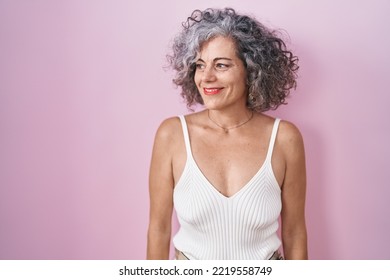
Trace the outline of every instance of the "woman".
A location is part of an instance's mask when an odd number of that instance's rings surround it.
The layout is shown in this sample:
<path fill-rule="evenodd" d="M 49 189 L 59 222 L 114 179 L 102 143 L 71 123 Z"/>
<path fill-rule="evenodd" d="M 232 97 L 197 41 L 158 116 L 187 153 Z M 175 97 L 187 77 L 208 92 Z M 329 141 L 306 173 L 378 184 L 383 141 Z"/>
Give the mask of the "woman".
<path fill-rule="evenodd" d="M 177 73 L 174 82 L 182 88 L 182 95 L 189 106 L 199 103 L 206 109 L 195 113 L 165 120 L 159 128 L 156 135 L 150 171 L 150 197 L 151 201 L 147 259 L 168 259 L 171 234 L 171 219 L 174 204 L 181 228 L 172 240 L 176 250 L 176 259 L 282 259 L 279 249 L 282 244 L 285 259 L 307 259 L 307 239 L 304 212 L 306 183 L 304 149 L 301 134 L 293 124 L 269 117 L 263 113 L 284 103 L 289 92 L 296 84 L 297 58 L 285 49 L 283 41 L 253 18 L 237 14 L 233 9 L 208 9 L 204 11 L 195 10 L 187 21 L 183 30 L 175 40 L 169 61 Z M 282 222 L 282 241 L 277 235 L 279 215 Z"/>

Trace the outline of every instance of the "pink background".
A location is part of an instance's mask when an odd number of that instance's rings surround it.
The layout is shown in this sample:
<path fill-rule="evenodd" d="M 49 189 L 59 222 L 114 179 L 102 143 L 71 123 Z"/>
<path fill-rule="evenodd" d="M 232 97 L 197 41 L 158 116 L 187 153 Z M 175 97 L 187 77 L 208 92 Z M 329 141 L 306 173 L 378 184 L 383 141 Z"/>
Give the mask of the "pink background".
<path fill-rule="evenodd" d="M 389 82 L 390 48 L 389 25 L 390 1 L 241 1 L 126 1 L 92 0 L 88 1 L 14 0 L 0 0 L 0 259 L 145 259 L 149 204 L 148 197 L 148 171 L 154 133 L 164 118 L 188 112 L 171 83 L 172 73 L 163 69 L 170 41 L 179 29 L 182 21 L 196 8 L 232 6 L 239 11 L 252 14 L 269 26 L 287 30 L 290 36 L 290 46 L 300 58 L 301 69 L 298 89 L 293 94 L 288 105 L 271 114 L 296 123 L 303 133 L 306 145 L 308 177 L 307 208 L 307 222 L 309 237 L 309 251 L 311 259 L 390 259 L 389 179 L 390 137 L 388 105 L 390 101 Z"/>

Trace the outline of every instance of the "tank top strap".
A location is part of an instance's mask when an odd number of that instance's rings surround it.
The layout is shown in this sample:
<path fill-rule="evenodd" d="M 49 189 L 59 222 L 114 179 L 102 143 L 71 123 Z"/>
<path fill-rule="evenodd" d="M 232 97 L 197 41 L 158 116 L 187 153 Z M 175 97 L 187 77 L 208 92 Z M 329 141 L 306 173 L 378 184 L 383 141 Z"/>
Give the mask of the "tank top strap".
<path fill-rule="evenodd" d="M 272 157 L 273 150 L 277 134 L 280 121 L 279 117 L 278 119 L 277 117 L 274 122 L 274 123 L 273 127 L 269 144 L 266 160 L 267 160 L 271 161 Z"/>
<path fill-rule="evenodd" d="M 186 122 L 185 117 L 182 115 L 179 116 L 181 122 L 184 138 L 187 154 L 189 156 L 191 156 L 192 155 L 190 143 L 188 128 Z"/>

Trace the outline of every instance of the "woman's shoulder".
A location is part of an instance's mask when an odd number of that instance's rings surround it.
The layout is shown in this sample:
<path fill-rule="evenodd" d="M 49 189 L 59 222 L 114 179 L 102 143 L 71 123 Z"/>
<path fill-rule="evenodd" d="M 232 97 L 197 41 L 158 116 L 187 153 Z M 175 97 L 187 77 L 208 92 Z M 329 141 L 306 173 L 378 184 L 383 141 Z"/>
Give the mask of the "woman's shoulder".
<path fill-rule="evenodd" d="M 174 140 L 173 139 L 181 130 L 181 126 L 180 119 L 178 116 L 174 116 L 166 119 L 162 121 L 158 128 L 156 135 L 156 139 L 168 141 Z"/>
<path fill-rule="evenodd" d="M 175 153 L 175 149 L 179 146 L 180 140 L 183 136 L 180 122 L 180 118 L 176 116 L 177 117 L 171 117 L 163 120 L 159 126 L 155 135 L 154 144 L 154 151 L 160 151 L 156 153 L 160 153 L 163 154 L 165 158 L 169 158 Z"/>
<path fill-rule="evenodd" d="M 197 113 L 193 113 L 180 116 L 176 116 L 170 117 L 162 121 L 157 131 L 157 136 L 164 138 L 170 138 L 172 141 L 172 137 L 175 137 L 179 135 L 182 136 L 183 129 L 182 126 L 180 118 L 183 117 L 187 127 L 197 120 L 199 113 L 200 112 L 195 112 Z"/>
<path fill-rule="evenodd" d="M 283 120 L 281 120 L 279 126 L 277 138 L 276 140 L 281 147 L 282 147 L 284 151 L 288 153 L 293 152 L 299 150 L 303 150 L 303 138 L 301 133 L 297 126 L 293 123 L 289 121 Z"/>
<path fill-rule="evenodd" d="M 259 125 L 266 128 L 267 131 L 272 130 L 272 129 L 275 125 L 277 120 L 279 120 L 278 132 L 277 137 L 283 139 L 293 137 L 293 138 L 298 137 L 300 136 L 300 132 L 296 125 L 289 121 L 271 116 L 267 114 L 261 113 L 257 113 L 256 115 L 259 123 L 255 123 L 255 127 Z"/>
<path fill-rule="evenodd" d="M 292 140 L 297 140 L 302 139 L 302 136 L 300 131 L 297 126 L 293 123 L 289 121 L 285 120 L 281 120 L 280 122 L 279 129 L 279 133 L 278 131 L 279 137 L 280 139 L 288 142 Z"/>

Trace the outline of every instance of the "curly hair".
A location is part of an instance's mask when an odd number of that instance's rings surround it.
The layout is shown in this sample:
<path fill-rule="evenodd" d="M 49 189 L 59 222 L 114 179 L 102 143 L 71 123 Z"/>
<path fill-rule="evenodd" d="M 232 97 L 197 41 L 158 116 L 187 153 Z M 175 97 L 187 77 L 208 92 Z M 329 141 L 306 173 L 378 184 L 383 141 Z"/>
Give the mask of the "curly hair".
<path fill-rule="evenodd" d="M 232 8 L 214 9 L 209 8 L 203 11 L 195 10 L 183 25 L 183 29 L 174 40 L 172 48 L 173 53 L 167 56 L 169 64 L 176 72 L 173 82 L 182 90 L 181 95 L 186 101 L 188 108 L 198 103 L 203 105 L 203 101 L 194 81 L 195 69 L 195 60 L 203 43 L 213 38 L 220 36 L 232 38 L 236 44 L 237 55 L 243 62 L 247 72 L 248 99 L 247 107 L 257 112 L 261 112 L 276 108 L 282 104 L 286 104 L 285 100 L 291 89 L 296 87 L 296 82 L 298 66 L 298 58 L 286 49 L 285 43 L 278 36 L 277 32 L 269 29 L 255 19 L 245 15 L 239 15 Z"/>

